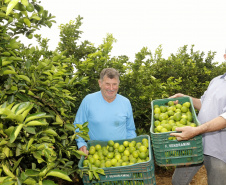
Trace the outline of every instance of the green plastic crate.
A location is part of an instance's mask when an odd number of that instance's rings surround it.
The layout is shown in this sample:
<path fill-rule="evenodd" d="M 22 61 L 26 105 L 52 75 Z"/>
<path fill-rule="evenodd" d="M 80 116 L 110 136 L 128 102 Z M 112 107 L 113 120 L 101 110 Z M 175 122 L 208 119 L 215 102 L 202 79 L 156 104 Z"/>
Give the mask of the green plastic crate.
<path fill-rule="evenodd" d="M 155 175 L 154 174 L 154 162 L 153 157 L 152 150 L 149 143 L 149 160 L 149 161 L 144 162 L 131 165 L 127 166 L 114 167 L 106 168 L 102 168 L 106 174 L 104 175 L 99 174 L 100 180 L 94 180 L 90 181 L 88 176 L 87 174 L 83 174 L 83 181 L 84 185 L 156 185 Z M 106 146 L 107 145 L 107 141 L 90 141 L 87 143 L 88 149 L 92 146 L 98 144 L 102 146 Z M 150 144 L 151 143 L 150 138 L 150 136 L 146 135 L 142 135 L 132 139 L 127 139 L 125 140 L 130 141 L 134 140 L 137 142 L 141 142 L 143 138 L 147 138 Z M 80 160 L 78 165 L 79 169 L 83 170 L 88 169 L 87 167 L 83 167 L 84 155 Z M 122 145 L 124 140 L 116 140 L 113 142 L 117 142 Z"/>
<path fill-rule="evenodd" d="M 190 102 L 191 103 L 190 110 L 192 113 L 193 121 L 196 125 L 200 125 L 199 121 L 198 121 L 194 107 L 192 101 L 190 97 L 180 97 L 178 98 L 173 98 L 154 100 L 151 102 L 152 110 L 151 127 L 150 129 L 152 145 L 156 164 L 159 166 L 173 166 L 186 165 L 197 164 L 203 162 L 203 154 L 202 135 L 196 136 L 193 138 L 189 140 L 185 141 L 169 140 L 170 134 L 171 133 L 177 131 L 173 131 L 164 133 L 154 133 L 154 108 L 155 104 L 160 106 L 162 105 L 166 106 L 169 101 L 174 101 L 178 100 L 178 103 L 182 104 L 186 102 Z"/>

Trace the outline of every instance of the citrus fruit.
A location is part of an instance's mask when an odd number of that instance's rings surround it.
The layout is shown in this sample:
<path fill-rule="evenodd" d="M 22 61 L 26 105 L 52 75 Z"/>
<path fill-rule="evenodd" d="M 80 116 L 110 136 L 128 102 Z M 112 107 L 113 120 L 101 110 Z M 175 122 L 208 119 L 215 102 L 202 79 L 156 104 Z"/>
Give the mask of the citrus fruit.
<path fill-rule="evenodd" d="M 93 157 L 91 157 L 88 159 L 91 164 L 94 164 L 95 160 Z"/>
<path fill-rule="evenodd" d="M 118 149 L 118 148 L 120 144 L 119 143 L 115 143 L 113 147 L 115 148 L 113 149 Z"/>
<path fill-rule="evenodd" d="M 126 148 L 127 147 L 129 146 L 129 142 L 128 141 L 124 141 L 123 144 Z"/>
<path fill-rule="evenodd" d="M 138 158 L 139 155 L 138 151 L 134 151 L 132 154 L 134 158 Z"/>
<path fill-rule="evenodd" d="M 99 159 L 99 156 L 96 152 L 93 156 L 94 159 L 97 160 Z"/>
<path fill-rule="evenodd" d="M 168 116 L 173 116 L 174 115 L 174 111 L 172 110 L 170 110 L 166 113 L 168 113 Z"/>
<path fill-rule="evenodd" d="M 181 117 L 181 113 L 175 113 L 174 116 L 174 120 L 176 121 L 180 121 Z"/>
<path fill-rule="evenodd" d="M 109 167 L 111 167 L 111 160 L 110 162 L 109 160 L 105 162 L 105 166 L 108 168 Z"/>
<path fill-rule="evenodd" d="M 167 132 L 169 131 L 167 129 L 163 127 L 160 132 L 162 133 Z"/>
<path fill-rule="evenodd" d="M 174 102 L 173 101 L 169 101 L 168 104 L 168 106 L 173 106 L 174 104 Z"/>
<path fill-rule="evenodd" d="M 187 119 L 183 118 L 180 120 L 180 122 L 182 125 L 186 125 L 187 123 Z"/>
<path fill-rule="evenodd" d="M 129 156 L 130 154 L 131 153 L 127 150 L 126 150 L 122 153 L 126 156 Z"/>
<path fill-rule="evenodd" d="M 156 128 L 159 133 L 162 129 L 164 127 L 160 125 L 156 127 Z"/>
<path fill-rule="evenodd" d="M 121 155 L 120 154 L 116 154 L 115 157 L 115 158 L 118 162 L 121 158 Z"/>
<path fill-rule="evenodd" d="M 160 106 L 160 111 L 163 113 L 167 111 L 167 107 L 165 106 Z"/>
<path fill-rule="evenodd" d="M 138 150 L 142 144 L 141 142 L 137 142 L 136 147 Z"/>
<path fill-rule="evenodd" d="M 181 109 L 182 105 L 178 103 L 179 104 L 174 105 L 176 106 L 176 109 Z"/>
<path fill-rule="evenodd" d="M 132 146 L 130 147 L 129 148 L 129 152 L 131 153 L 137 149 L 133 146 Z"/>
<path fill-rule="evenodd" d="M 89 162 L 88 158 L 87 160 L 86 158 L 83 162 L 83 166 L 88 166 Z"/>
<path fill-rule="evenodd" d="M 159 105 L 155 104 L 157 105 L 154 105 L 154 109 L 157 108 L 159 108 Z"/>
<path fill-rule="evenodd" d="M 114 150 L 114 149 L 111 145 L 108 149 L 109 152 L 113 152 Z"/>
<path fill-rule="evenodd" d="M 134 140 L 129 143 L 129 147 L 133 146 L 134 148 L 136 145 L 136 141 Z"/>
<path fill-rule="evenodd" d="M 125 148 L 124 145 L 120 145 L 118 149 L 118 150 L 120 153 L 124 152 Z"/>
<path fill-rule="evenodd" d="M 160 114 L 161 112 L 160 108 L 155 108 L 154 111 L 155 114 Z"/>
<path fill-rule="evenodd" d="M 142 141 L 142 143 L 148 142 L 148 139 L 147 138 L 143 138 Z"/>
<path fill-rule="evenodd" d="M 108 160 L 109 159 L 112 159 L 114 157 L 114 153 L 113 152 L 109 152 L 107 155 Z"/>
<path fill-rule="evenodd" d="M 183 103 L 183 107 L 184 106 L 188 108 L 190 107 L 191 103 L 190 102 L 187 102 Z"/>
<path fill-rule="evenodd" d="M 113 140 L 109 140 L 108 142 L 108 146 L 109 146 L 113 147 L 114 145 L 114 141 Z"/>
<path fill-rule="evenodd" d="M 96 151 L 94 148 L 90 148 L 89 153 L 89 154 L 93 155 Z"/>
<path fill-rule="evenodd" d="M 100 160 L 96 160 L 94 163 L 94 164 L 96 167 L 100 167 L 101 163 Z"/>
<path fill-rule="evenodd" d="M 101 145 L 99 144 L 98 143 L 95 147 L 95 149 L 98 150 L 96 151 L 101 150 Z"/>
<path fill-rule="evenodd" d="M 181 107 L 181 112 L 187 113 L 186 112 L 188 111 L 188 107 L 184 106 Z"/>
<path fill-rule="evenodd" d="M 122 162 L 121 166 L 127 166 L 128 163 L 126 162 Z"/>
<path fill-rule="evenodd" d="M 192 127 L 196 127 L 196 124 L 194 123 L 190 123 L 191 128 Z"/>
<path fill-rule="evenodd" d="M 123 157 L 122 155 L 122 160 L 125 162 L 129 161 L 129 157 L 124 155 Z"/>
<path fill-rule="evenodd" d="M 147 156 L 146 153 L 142 152 L 139 153 L 139 158 L 142 159 L 146 159 Z"/>
<path fill-rule="evenodd" d="M 155 120 L 159 120 L 159 115 L 161 114 L 158 113 L 156 114 L 154 114 L 154 116 Z"/>
<path fill-rule="evenodd" d="M 116 162 L 117 164 L 117 159 L 113 158 L 112 160 L 111 158 L 111 165 L 114 166 L 115 166 Z"/>
<path fill-rule="evenodd" d="M 139 147 L 139 151 L 142 152 L 146 153 L 147 151 L 147 147 L 143 145 Z"/>

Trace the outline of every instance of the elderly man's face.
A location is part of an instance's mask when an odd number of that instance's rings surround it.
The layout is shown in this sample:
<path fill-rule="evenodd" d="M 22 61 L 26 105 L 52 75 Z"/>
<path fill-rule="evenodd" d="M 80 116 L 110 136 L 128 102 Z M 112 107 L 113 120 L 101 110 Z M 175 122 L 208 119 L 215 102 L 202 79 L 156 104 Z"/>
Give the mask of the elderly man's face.
<path fill-rule="evenodd" d="M 99 86 L 104 99 L 108 102 L 110 103 L 111 102 L 114 100 L 118 91 L 119 85 L 119 80 L 120 79 L 116 78 L 111 79 L 106 76 L 104 76 L 103 80 L 99 80 L 98 83 L 99 81 Z"/>

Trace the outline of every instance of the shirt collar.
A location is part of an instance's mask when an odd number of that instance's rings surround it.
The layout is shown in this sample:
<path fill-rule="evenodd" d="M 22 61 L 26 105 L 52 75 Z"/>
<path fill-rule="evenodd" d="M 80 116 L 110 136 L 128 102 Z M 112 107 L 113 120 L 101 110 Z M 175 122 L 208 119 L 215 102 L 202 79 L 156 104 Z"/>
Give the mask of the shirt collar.
<path fill-rule="evenodd" d="M 226 81 L 226 73 L 224 73 L 221 77 L 222 80 L 224 78 Z"/>

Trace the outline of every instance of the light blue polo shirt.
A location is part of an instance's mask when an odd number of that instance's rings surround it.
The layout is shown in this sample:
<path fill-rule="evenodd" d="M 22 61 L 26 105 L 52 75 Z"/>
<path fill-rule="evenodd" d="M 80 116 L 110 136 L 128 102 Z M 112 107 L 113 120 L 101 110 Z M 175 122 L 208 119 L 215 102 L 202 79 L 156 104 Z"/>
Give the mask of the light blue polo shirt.
<path fill-rule="evenodd" d="M 211 120 L 219 116 L 222 116 L 225 120 L 226 118 L 226 72 L 225 74 L 214 78 L 210 83 L 207 89 L 201 98 L 201 101 L 202 105 L 198 115 L 198 119 L 200 122 L 202 124 Z M 226 130 L 222 128 L 222 130 L 207 133 L 203 134 L 203 138 L 204 154 L 212 156 L 222 160 L 226 163 Z"/>
<path fill-rule="evenodd" d="M 130 101 L 125 97 L 121 95 L 117 94 L 115 100 L 109 104 L 103 97 L 101 91 L 99 91 L 94 93 L 87 95 L 83 100 L 77 112 L 75 119 L 74 124 L 82 124 L 85 122 L 90 122 L 88 124 L 90 140 L 101 140 L 99 141 L 117 140 L 128 139 L 136 137 L 135 128 L 132 109 Z M 83 138 L 80 138 L 76 140 L 79 149 L 82 146 L 87 145 Z"/>

